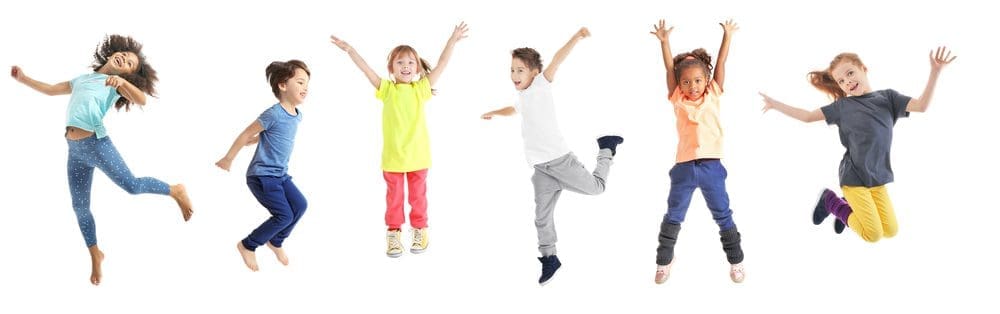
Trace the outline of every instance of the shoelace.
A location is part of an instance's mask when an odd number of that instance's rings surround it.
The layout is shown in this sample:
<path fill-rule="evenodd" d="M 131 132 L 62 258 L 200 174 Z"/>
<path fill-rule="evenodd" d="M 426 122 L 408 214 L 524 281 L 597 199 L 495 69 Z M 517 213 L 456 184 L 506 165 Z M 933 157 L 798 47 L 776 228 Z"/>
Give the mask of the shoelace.
<path fill-rule="evenodd" d="M 422 245 L 423 241 L 423 231 L 419 229 L 415 229 L 413 232 L 413 240 L 415 245 Z"/>
<path fill-rule="evenodd" d="M 744 269 L 742 265 L 739 265 L 731 268 L 731 273 L 735 275 L 734 276 L 738 278 L 742 278 L 744 275 Z"/>
<path fill-rule="evenodd" d="M 402 245 L 399 240 L 398 236 L 394 235 L 392 236 L 388 236 L 389 246 L 390 250 L 392 250 L 397 249 L 402 250 Z"/>

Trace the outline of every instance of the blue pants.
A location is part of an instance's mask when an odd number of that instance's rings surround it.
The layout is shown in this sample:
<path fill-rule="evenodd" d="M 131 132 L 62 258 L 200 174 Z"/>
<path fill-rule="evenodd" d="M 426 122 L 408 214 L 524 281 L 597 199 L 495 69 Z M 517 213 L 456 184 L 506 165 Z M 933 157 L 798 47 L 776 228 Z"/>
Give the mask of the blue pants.
<path fill-rule="evenodd" d="M 721 231 L 726 231 L 735 227 L 732 217 L 732 212 L 729 206 L 729 198 L 725 188 L 725 180 L 728 172 L 718 159 L 700 159 L 676 164 L 670 171 L 671 186 L 668 198 L 668 210 L 663 220 L 671 224 L 679 225 L 684 221 L 694 190 L 699 187 L 713 216 Z"/>
<path fill-rule="evenodd" d="M 78 140 L 67 140 L 69 149 L 67 166 L 68 178 L 73 207 L 77 217 L 78 224 L 87 245 L 89 247 L 97 244 L 95 224 L 90 208 L 90 199 L 94 170 L 95 166 L 101 170 L 115 183 L 130 194 L 139 194 L 148 193 L 169 195 L 170 189 L 167 184 L 157 179 L 148 177 L 138 178 L 134 177 L 111 141 L 110 137 L 98 138 L 92 136 Z"/>
<path fill-rule="evenodd" d="M 306 210 L 307 203 L 304 197 L 292 181 L 290 175 L 281 177 L 261 176 L 247 176 L 248 187 L 259 202 L 273 215 L 242 241 L 244 247 L 252 251 L 258 247 L 269 242 L 276 247 L 281 247 L 283 242 L 287 238 L 294 227 Z"/>

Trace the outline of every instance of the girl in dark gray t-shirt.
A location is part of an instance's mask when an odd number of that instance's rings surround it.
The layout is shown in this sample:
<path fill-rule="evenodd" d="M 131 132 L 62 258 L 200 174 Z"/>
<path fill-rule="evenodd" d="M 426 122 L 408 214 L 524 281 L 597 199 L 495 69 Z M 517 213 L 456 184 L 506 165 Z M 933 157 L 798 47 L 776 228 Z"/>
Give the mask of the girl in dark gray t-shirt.
<path fill-rule="evenodd" d="M 834 228 L 838 234 L 848 225 L 865 241 L 871 242 L 894 236 L 898 229 L 895 214 L 885 185 L 893 181 L 890 157 L 893 127 L 899 118 L 908 117 L 910 112 L 924 112 L 928 108 L 940 71 L 955 58 L 946 47 L 939 47 L 930 53 L 931 72 L 926 86 L 919 98 L 910 98 L 891 89 L 872 91 L 867 78 L 867 69 L 855 53 L 841 53 L 834 58 L 827 69 L 808 73 L 811 83 L 834 100 L 831 104 L 809 111 L 787 105 L 761 93 L 764 99 L 763 111 L 774 109 L 788 116 L 804 122 L 812 122 L 824 120 L 829 124 L 838 126 L 841 143 L 846 149 L 839 170 L 840 185 L 845 198 L 838 197 L 836 193 L 828 189 L 822 191 L 813 212 L 813 223 L 817 225 L 832 213 L 836 218 Z"/>

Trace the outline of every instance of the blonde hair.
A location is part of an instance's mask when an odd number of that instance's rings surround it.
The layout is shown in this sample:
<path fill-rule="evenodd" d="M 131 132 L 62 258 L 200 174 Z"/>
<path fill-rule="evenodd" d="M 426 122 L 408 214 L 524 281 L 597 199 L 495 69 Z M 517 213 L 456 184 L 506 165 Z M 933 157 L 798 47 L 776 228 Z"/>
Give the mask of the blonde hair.
<path fill-rule="evenodd" d="M 420 68 L 422 72 L 421 76 L 425 76 L 432 71 L 432 69 L 429 62 L 419 56 L 415 49 L 410 46 L 406 45 L 401 45 L 394 48 L 390 53 L 387 63 L 387 68 L 390 73 L 392 72 L 392 65 L 393 61 L 401 55 L 407 53 L 412 54 L 414 58 L 418 59 L 420 64 Z"/>

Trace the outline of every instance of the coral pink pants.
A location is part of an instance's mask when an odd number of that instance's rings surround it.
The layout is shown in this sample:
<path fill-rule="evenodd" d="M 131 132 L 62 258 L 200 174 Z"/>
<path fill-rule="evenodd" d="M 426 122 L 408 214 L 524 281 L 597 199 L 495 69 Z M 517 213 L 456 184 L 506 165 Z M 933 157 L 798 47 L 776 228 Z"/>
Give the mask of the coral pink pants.
<path fill-rule="evenodd" d="M 405 223 L 404 204 L 404 181 L 408 189 L 410 209 L 410 225 L 414 228 L 425 228 L 427 224 L 426 180 L 428 169 L 421 170 L 403 173 L 391 172 L 382 172 L 387 185 L 385 222 L 389 229 L 398 229 Z"/>

